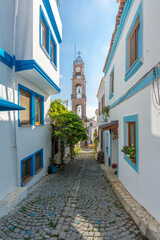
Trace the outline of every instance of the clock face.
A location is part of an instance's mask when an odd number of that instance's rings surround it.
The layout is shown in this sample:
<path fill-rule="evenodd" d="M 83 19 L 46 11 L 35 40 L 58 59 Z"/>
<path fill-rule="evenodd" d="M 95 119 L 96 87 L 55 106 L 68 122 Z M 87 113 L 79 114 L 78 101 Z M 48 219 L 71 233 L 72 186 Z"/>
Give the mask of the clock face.
<path fill-rule="evenodd" d="M 80 72 L 81 68 L 80 70 L 80 67 L 76 67 L 76 72 Z"/>

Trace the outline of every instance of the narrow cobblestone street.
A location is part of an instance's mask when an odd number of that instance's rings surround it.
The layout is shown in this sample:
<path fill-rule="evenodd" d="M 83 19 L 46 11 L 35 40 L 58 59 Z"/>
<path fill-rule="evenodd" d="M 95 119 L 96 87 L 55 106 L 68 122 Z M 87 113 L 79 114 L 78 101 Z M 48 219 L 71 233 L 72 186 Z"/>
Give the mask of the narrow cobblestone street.
<path fill-rule="evenodd" d="M 101 173 L 100 168 L 94 159 L 93 154 L 90 150 L 85 150 L 75 159 L 69 162 L 64 171 L 60 171 L 57 175 L 49 175 L 36 186 L 32 190 L 29 194 L 26 200 L 21 203 L 12 213 L 0 220 L 0 239 L 4 239 L 8 240 L 15 239 L 50 239 L 54 240 L 61 239 L 71 240 L 84 239 L 90 240 L 94 239 L 107 240 L 112 240 L 121 239 L 125 240 L 129 239 L 138 240 L 142 239 L 139 231 L 134 223 L 123 208 L 113 192 L 110 185 Z"/>

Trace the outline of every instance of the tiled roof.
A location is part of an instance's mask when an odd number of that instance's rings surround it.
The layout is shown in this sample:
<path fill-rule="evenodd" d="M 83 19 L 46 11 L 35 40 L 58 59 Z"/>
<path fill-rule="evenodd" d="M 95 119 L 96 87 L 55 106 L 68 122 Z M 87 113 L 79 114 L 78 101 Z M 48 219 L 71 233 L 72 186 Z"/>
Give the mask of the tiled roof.
<path fill-rule="evenodd" d="M 112 48 L 114 41 L 115 35 L 117 31 L 117 25 L 119 25 L 121 16 L 124 6 L 124 5 L 127 0 L 121 0 L 120 2 L 119 9 L 118 13 L 116 17 L 116 22 L 114 32 L 113 32 L 110 44 L 110 46 L 108 54 L 104 67 L 103 72 L 104 72 L 109 58 Z"/>

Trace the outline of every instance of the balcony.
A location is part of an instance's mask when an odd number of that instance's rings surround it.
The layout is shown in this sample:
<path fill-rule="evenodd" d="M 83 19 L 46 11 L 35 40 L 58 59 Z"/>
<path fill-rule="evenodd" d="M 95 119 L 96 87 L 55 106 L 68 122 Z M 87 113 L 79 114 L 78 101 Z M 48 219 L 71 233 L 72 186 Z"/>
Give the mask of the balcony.
<path fill-rule="evenodd" d="M 105 123 L 105 118 L 104 114 L 100 114 L 102 115 L 98 115 L 98 124 L 100 125 L 104 123 Z"/>
<path fill-rule="evenodd" d="M 59 45 L 62 40 L 62 25 L 57 5 L 60 2 L 57 0 L 31 0 L 29 1 L 19 1 L 19 8 L 17 20 L 17 29 L 16 52 L 16 70 L 17 74 L 26 79 L 37 87 L 45 92 L 49 95 L 55 94 L 60 92 L 59 85 Z M 47 36 L 45 40 L 46 45 L 46 49 L 43 48 L 43 41 L 41 37 L 43 36 L 42 25 L 43 21 L 47 31 Z M 56 53 L 54 57 L 55 61 L 53 63 L 52 52 L 52 43 L 56 44 L 55 45 Z"/>

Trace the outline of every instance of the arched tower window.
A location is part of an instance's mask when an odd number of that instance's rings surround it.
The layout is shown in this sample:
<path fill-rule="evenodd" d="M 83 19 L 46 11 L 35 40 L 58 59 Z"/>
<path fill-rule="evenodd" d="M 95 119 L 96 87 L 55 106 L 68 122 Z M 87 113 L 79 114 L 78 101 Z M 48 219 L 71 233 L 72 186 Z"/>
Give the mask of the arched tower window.
<path fill-rule="evenodd" d="M 76 97 L 77 99 L 82 98 L 82 86 L 78 85 L 76 88 Z"/>
<path fill-rule="evenodd" d="M 82 106 L 81 105 L 77 105 L 76 110 L 77 115 L 81 118 L 82 116 Z"/>

